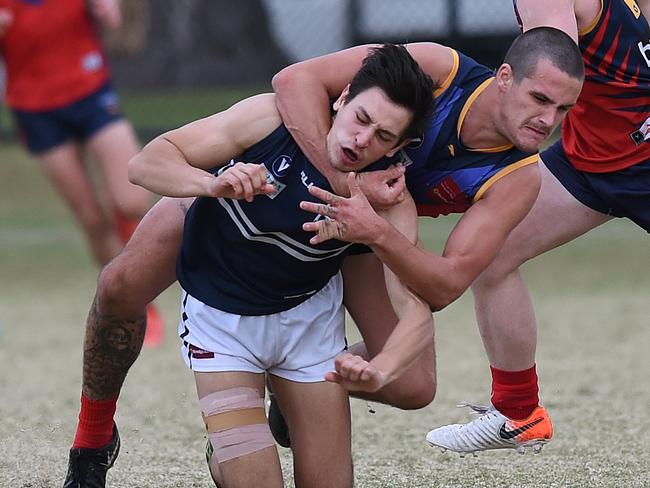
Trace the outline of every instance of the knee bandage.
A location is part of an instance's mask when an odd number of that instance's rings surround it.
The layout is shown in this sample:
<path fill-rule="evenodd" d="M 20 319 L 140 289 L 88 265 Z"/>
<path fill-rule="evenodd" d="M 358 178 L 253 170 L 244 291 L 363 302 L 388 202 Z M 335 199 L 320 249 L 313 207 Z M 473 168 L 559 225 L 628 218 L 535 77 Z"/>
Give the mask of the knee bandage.
<path fill-rule="evenodd" d="M 213 455 L 219 463 L 249 454 L 275 445 L 265 414 L 263 400 L 255 389 L 246 387 L 238 387 L 209 394 L 199 400 L 200 406 L 210 441 L 213 447 Z"/>

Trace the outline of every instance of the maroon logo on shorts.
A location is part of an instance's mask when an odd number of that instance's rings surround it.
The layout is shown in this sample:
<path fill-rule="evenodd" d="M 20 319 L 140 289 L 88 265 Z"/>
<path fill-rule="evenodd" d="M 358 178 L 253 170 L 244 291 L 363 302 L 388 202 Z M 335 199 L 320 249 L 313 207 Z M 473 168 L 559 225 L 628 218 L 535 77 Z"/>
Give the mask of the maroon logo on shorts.
<path fill-rule="evenodd" d="M 191 344 L 189 344 L 188 348 L 193 359 L 213 359 L 216 355 L 212 352 L 206 351 Z"/>

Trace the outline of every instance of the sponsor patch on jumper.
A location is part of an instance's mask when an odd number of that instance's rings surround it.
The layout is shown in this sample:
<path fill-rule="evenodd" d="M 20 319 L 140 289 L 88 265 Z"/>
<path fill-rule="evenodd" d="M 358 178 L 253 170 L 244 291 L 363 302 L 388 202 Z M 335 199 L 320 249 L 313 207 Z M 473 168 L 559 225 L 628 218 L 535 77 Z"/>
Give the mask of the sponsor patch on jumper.
<path fill-rule="evenodd" d="M 634 142 L 638 146 L 644 142 L 650 142 L 650 117 L 648 117 L 639 129 L 630 134 L 630 136 Z"/>
<path fill-rule="evenodd" d="M 291 165 L 292 161 L 291 157 L 285 155 L 281 155 L 274 160 L 271 166 L 272 167 L 272 171 L 275 176 L 279 178 L 284 177 Z"/>
<path fill-rule="evenodd" d="M 267 172 L 267 177 L 266 179 L 268 184 L 271 184 L 274 188 L 273 192 L 265 195 L 271 199 L 274 199 L 281 191 L 285 189 L 287 185 L 275 179 L 275 177 L 269 172 Z"/>
<path fill-rule="evenodd" d="M 426 195 L 429 201 L 418 203 L 417 207 L 419 215 L 426 215 L 435 217 L 452 213 L 461 213 L 467 210 L 470 203 L 468 195 L 460 188 L 452 176 L 448 176 L 427 191 Z"/>
<path fill-rule="evenodd" d="M 467 196 L 461 189 L 451 175 L 441 180 L 441 181 L 427 192 L 428 197 L 432 200 L 433 203 L 440 204 L 450 205 L 458 202 L 460 198 L 464 204 L 467 200 Z"/>

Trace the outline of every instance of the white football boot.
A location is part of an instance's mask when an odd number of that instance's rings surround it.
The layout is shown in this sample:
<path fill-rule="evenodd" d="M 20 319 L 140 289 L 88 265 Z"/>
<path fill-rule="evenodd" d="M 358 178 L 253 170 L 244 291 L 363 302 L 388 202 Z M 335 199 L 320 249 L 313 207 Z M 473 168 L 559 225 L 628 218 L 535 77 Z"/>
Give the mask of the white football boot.
<path fill-rule="evenodd" d="M 469 453 L 493 449 L 515 449 L 522 454 L 529 448 L 537 453 L 552 438 L 553 428 L 549 415 L 543 407 L 539 406 L 526 419 L 520 420 L 509 419 L 492 406 L 478 406 L 463 402 L 459 407 L 467 406 L 479 414 L 477 418 L 465 424 L 456 424 L 440 427 L 430 431 L 426 437 L 427 442 L 442 449 L 457 452 L 463 456 Z"/>

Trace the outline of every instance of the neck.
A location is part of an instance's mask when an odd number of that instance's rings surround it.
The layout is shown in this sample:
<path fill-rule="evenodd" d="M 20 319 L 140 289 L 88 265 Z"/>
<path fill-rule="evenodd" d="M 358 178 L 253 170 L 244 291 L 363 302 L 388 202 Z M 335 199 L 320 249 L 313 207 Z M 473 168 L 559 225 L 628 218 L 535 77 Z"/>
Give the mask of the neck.
<path fill-rule="evenodd" d="M 461 126 L 460 137 L 464 145 L 473 149 L 486 149 L 511 144 L 511 142 L 498 132 L 496 122 L 497 115 L 500 102 L 497 84 L 493 80 L 479 95 L 470 107 Z"/>

